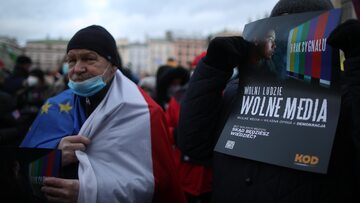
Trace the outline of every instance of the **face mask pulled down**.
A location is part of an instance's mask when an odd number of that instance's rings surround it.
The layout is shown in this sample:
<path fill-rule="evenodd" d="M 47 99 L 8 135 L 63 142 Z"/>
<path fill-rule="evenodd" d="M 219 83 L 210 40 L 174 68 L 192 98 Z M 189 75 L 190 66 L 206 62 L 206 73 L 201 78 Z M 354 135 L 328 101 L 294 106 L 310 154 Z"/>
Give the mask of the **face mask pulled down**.
<path fill-rule="evenodd" d="M 103 74 L 99 75 L 96 76 L 80 82 L 76 82 L 70 79 L 69 78 L 68 86 L 72 91 L 74 94 L 85 97 L 93 96 L 95 94 L 105 87 L 106 85 L 105 81 L 104 76 L 107 71 L 109 67 L 107 67 Z"/>

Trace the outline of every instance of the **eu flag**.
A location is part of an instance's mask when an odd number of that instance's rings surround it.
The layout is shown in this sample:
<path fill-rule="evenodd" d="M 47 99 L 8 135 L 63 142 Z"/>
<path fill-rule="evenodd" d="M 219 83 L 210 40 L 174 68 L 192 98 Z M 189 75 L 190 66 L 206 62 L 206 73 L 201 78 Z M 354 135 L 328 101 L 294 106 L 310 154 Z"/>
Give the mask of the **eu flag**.
<path fill-rule="evenodd" d="M 71 90 L 66 90 L 58 95 L 47 100 L 43 106 L 41 107 L 41 111 L 36 118 L 31 127 L 25 138 L 19 147 L 44 148 L 56 148 L 61 139 L 66 136 L 73 135 L 77 135 L 82 125 L 86 121 L 86 116 L 83 108 L 80 103 L 80 98 L 73 94 Z"/>

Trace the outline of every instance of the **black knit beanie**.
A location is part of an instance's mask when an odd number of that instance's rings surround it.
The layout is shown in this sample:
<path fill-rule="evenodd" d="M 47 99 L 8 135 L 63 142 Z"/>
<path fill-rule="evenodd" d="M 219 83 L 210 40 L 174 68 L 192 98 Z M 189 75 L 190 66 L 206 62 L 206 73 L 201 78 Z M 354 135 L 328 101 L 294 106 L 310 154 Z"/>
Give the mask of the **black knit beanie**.
<path fill-rule="evenodd" d="M 286 13 L 291 14 L 305 12 L 315 11 L 328 10 L 334 8 L 330 0 L 279 0 L 272 10 L 271 13 L 270 17 L 279 16 Z"/>
<path fill-rule="evenodd" d="M 118 52 L 115 40 L 109 32 L 104 28 L 100 26 L 96 25 L 92 25 L 87 27 L 80 30 L 72 37 L 67 46 L 67 53 L 72 49 L 86 49 L 94 51 L 98 54 L 106 59 L 119 68 L 122 68 L 122 64 L 120 56 Z"/>

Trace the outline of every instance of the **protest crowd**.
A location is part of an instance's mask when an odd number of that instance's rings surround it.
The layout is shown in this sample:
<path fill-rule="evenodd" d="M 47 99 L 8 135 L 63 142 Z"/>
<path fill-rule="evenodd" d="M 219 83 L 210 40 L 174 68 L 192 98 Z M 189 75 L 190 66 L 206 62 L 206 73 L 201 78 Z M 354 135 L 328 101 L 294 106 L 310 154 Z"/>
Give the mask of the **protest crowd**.
<path fill-rule="evenodd" d="M 0 147 L 60 149 L 61 153 L 59 177 L 44 177 L 40 180 L 42 197 L 34 196 L 22 181 L 14 182 L 12 178 L 19 179 L 20 164 L 1 160 L 1 199 L 12 199 L 8 202 L 173 202 L 203 203 L 214 202 L 290 203 L 341 202 L 360 202 L 360 20 L 353 19 L 339 23 L 326 40 L 327 45 L 344 53 L 344 69 L 340 72 L 341 102 L 327 173 L 317 173 L 290 168 L 222 153 L 214 149 L 231 113 L 239 91 L 247 80 L 243 75 L 252 74 L 251 65 L 258 64 L 255 69 L 259 77 L 284 78 L 270 59 L 281 45 L 276 43 L 277 33 L 270 28 L 263 37 L 266 41 L 250 41 L 238 36 L 213 38 L 210 42 L 207 49 L 192 61 L 194 69 L 177 65 L 176 59 L 171 58 L 158 68 L 155 75 L 143 77 L 123 66 L 113 35 L 100 25 L 92 25 L 79 29 L 68 42 L 64 60 L 54 72 L 45 72 L 34 64 L 31 58 L 25 55 L 17 56 L 14 68 L 0 67 Z M 319 11 L 325 12 L 334 8 L 330 0 L 279 0 L 272 10 L 269 18 Z M 269 135 L 267 131 L 252 129 L 252 138 Z M 284 89 L 274 86 L 270 96 L 281 96 Z M 250 94 L 259 94 L 260 90 L 247 88 Z M 243 136 L 242 131 L 238 128 L 235 135 Z M 258 113 L 262 113 L 259 105 Z"/>

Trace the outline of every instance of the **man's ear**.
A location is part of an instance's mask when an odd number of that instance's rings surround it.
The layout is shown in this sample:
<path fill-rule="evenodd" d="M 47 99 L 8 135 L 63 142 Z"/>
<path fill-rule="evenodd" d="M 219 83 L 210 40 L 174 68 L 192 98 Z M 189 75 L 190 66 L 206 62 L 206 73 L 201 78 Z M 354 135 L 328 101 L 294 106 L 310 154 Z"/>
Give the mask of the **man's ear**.
<path fill-rule="evenodd" d="M 117 68 L 117 66 L 116 65 L 112 65 L 111 68 L 111 72 L 112 74 L 116 72 Z"/>

